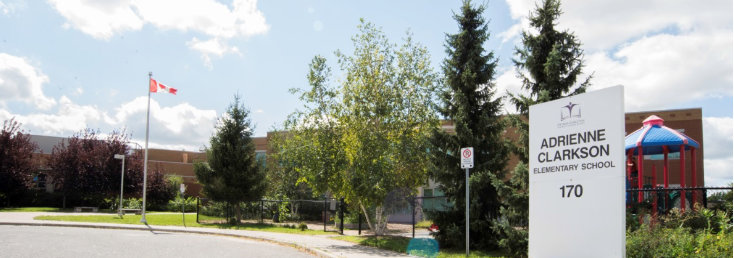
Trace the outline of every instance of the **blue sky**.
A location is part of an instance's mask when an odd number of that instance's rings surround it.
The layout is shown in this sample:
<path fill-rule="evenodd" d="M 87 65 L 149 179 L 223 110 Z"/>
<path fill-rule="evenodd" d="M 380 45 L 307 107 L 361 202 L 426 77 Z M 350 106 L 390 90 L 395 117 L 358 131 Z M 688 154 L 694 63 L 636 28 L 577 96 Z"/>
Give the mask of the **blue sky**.
<path fill-rule="evenodd" d="M 104 133 L 124 126 L 137 142 L 144 142 L 146 91 L 149 70 L 159 82 L 178 89 L 178 95 L 152 94 L 150 146 L 158 148 L 197 150 L 213 132 L 213 121 L 233 100 L 233 95 L 239 92 L 245 105 L 251 108 L 256 136 L 263 136 L 272 126 L 282 123 L 289 114 L 302 105 L 287 89 L 295 87 L 305 88 L 308 64 L 315 55 L 325 55 L 335 75 L 340 74 L 333 53 L 338 49 L 351 54 L 353 36 L 360 18 L 380 26 L 394 44 L 399 44 L 409 28 L 415 40 L 428 48 L 435 71 L 439 71 L 444 54 L 445 33 L 455 33 L 458 29 L 451 12 L 459 10 L 460 1 L 309 1 L 119 0 L 115 1 L 53 0 L 46 1 L 0 0 L 0 91 L 0 120 L 15 117 L 33 134 L 69 136 L 86 127 L 97 128 Z M 704 4 L 680 0 L 662 1 L 563 1 L 559 28 L 574 31 L 584 45 L 587 74 L 594 73 L 592 90 L 624 84 L 626 112 L 699 107 L 703 108 L 707 183 L 719 185 L 732 181 L 732 69 L 732 1 L 726 0 L 708 1 Z M 521 92 L 511 60 L 514 47 L 520 44 L 519 33 L 528 27 L 526 17 L 535 4 L 532 0 L 503 1 L 489 0 L 484 16 L 490 21 L 491 38 L 484 46 L 500 58 L 496 82 L 500 91 Z"/>

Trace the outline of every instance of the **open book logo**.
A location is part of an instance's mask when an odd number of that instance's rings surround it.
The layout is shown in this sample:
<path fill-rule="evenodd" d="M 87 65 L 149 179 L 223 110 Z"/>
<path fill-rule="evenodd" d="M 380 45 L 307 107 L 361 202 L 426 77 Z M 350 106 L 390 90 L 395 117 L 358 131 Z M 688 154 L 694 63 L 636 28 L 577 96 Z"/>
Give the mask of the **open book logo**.
<path fill-rule="evenodd" d="M 581 116 L 581 111 L 580 104 L 574 104 L 570 102 L 569 103 L 569 104 L 561 108 L 561 121 L 576 117 L 576 118 L 580 118 Z"/>

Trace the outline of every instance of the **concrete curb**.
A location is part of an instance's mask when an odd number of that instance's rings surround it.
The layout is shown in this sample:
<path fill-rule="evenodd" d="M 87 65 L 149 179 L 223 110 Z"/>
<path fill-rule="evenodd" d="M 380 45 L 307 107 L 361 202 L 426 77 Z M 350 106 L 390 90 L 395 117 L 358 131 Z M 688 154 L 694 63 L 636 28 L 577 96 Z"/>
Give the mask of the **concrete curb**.
<path fill-rule="evenodd" d="M 107 229 L 130 230 L 150 231 L 154 233 L 153 231 L 177 233 L 198 234 L 207 235 L 232 237 L 264 242 L 272 243 L 293 248 L 307 252 L 320 257 L 329 258 L 338 258 L 339 256 L 334 255 L 319 249 L 294 243 L 287 242 L 264 238 L 234 234 L 209 232 L 192 229 L 171 229 L 155 228 L 148 225 L 144 226 L 138 225 L 125 225 L 121 224 L 101 225 L 78 224 L 50 223 L 40 222 L 36 223 L 20 222 L 0 222 L 0 225 L 21 226 L 40 226 L 63 227 L 90 228 Z"/>

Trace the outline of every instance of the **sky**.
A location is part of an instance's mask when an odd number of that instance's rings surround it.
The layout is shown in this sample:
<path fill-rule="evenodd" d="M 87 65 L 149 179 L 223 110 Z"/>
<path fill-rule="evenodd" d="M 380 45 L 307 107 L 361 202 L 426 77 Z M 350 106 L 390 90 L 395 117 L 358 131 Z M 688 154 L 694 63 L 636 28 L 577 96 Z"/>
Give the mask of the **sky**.
<path fill-rule="evenodd" d="M 288 89 L 309 87 L 306 77 L 309 63 L 315 55 L 324 55 L 337 78 L 340 74 L 334 51 L 351 52 L 360 17 L 382 28 L 392 44 L 400 44 L 409 29 L 413 39 L 427 48 L 435 71 L 440 72 L 445 53 L 445 34 L 459 31 L 452 14 L 458 12 L 462 1 L 362 1 L 146 0 L 50 0 L 44 1 L 0 0 L 0 120 L 15 118 L 31 134 L 68 137 L 86 128 L 98 129 L 104 134 L 123 128 L 140 144 L 144 144 L 149 71 L 158 82 L 179 90 L 176 95 L 160 93 L 152 94 L 150 102 L 150 147 L 194 151 L 207 144 L 214 130 L 214 123 L 239 93 L 255 126 L 255 136 L 263 136 L 303 105 Z M 583 45 L 587 76 L 593 74 L 591 91 L 617 85 L 625 86 L 625 112 L 702 107 L 704 132 L 706 185 L 721 186 L 732 182 L 733 131 L 732 127 L 734 58 L 732 29 L 734 8 L 731 0 L 694 1 L 682 0 L 589 0 L 561 2 L 563 13 L 556 27 L 574 32 Z M 534 0 L 487 0 L 485 15 L 491 35 L 484 47 L 498 56 L 497 92 L 523 93 L 512 60 L 515 47 L 521 44 L 522 30 L 531 31 L 526 17 L 535 6 Z M 507 105 L 506 112 L 515 111 Z"/>

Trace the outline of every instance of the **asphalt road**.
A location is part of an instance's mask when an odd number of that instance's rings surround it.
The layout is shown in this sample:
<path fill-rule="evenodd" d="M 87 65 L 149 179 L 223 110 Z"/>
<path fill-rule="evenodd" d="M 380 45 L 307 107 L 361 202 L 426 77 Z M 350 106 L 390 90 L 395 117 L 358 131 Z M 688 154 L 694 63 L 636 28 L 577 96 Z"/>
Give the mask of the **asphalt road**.
<path fill-rule="evenodd" d="M 58 227 L 26 226 L 0 226 L 0 257 L 57 257 L 61 258 L 92 257 L 131 257 L 135 258 L 150 257 L 202 258 L 211 257 L 283 257 L 296 258 L 313 256 L 307 253 L 288 247 L 265 242 L 248 240 L 231 237 L 191 234 L 129 230 Z"/>

